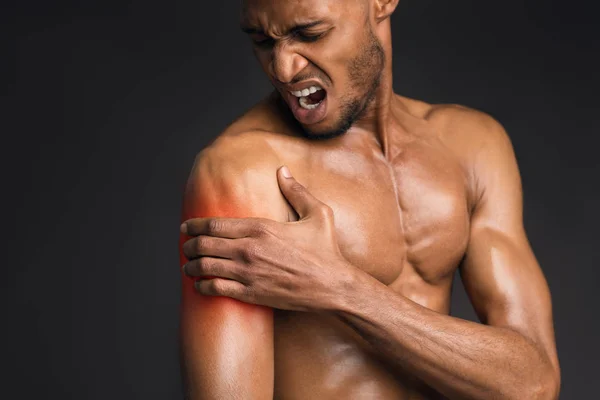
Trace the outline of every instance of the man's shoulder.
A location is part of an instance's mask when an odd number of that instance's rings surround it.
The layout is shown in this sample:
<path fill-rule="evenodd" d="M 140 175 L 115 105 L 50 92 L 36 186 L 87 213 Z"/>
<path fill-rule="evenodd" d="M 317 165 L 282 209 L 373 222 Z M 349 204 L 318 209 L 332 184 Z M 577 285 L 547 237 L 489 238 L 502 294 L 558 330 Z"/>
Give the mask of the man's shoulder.
<path fill-rule="evenodd" d="M 502 125 L 491 115 L 476 109 L 456 104 L 429 104 L 422 102 L 417 102 L 418 108 L 415 108 L 422 114 L 417 116 L 426 121 L 432 133 L 453 155 L 460 163 L 465 172 L 473 205 L 480 196 L 481 187 L 495 171 L 510 169 L 515 162 L 514 152 L 510 138 Z"/>
<path fill-rule="evenodd" d="M 458 155 L 467 156 L 474 156 L 485 149 L 510 142 L 509 136 L 499 121 L 489 114 L 476 109 L 457 104 L 432 104 L 429 109 L 426 118 L 436 131 L 440 139 L 449 147 L 456 151 Z"/>
<path fill-rule="evenodd" d="M 411 114 L 419 119 L 426 121 L 434 134 L 451 147 L 460 146 L 464 152 L 466 144 L 477 147 L 487 143 L 491 140 L 502 140 L 508 136 L 502 125 L 491 115 L 480 110 L 458 104 L 447 103 L 441 104 L 428 103 L 420 100 L 399 96 L 403 104 Z"/>
<path fill-rule="evenodd" d="M 402 102 L 407 108 L 410 114 L 424 122 L 426 135 L 435 137 L 458 159 L 466 172 L 471 173 L 484 166 L 486 157 L 492 152 L 501 153 L 500 156 L 505 158 L 512 157 L 513 150 L 511 140 L 501 123 L 488 113 L 459 104 L 431 104 L 423 101 L 401 97 Z"/>
<path fill-rule="evenodd" d="M 257 130 L 250 130 L 242 132 L 225 132 L 216 137 L 211 143 L 196 155 L 193 167 L 193 174 L 200 175 L 206 178 L 218 179 L 237 180 L 244 178 L 256 177 L 276 170 L 281 165 L 281 160 L 269 142 L 271 133 Z"/>
<path fill-rule="evenodd" d="M 260 131 L 250 131 L 232 135 L 220 135 L 212 143 L 197 154 L 187 183 L 185 193 L 190 202 L 201 203 L 205 211 L 214 215 L 233 216 L 242 211 L 249 215 L 280 220 L 285 220 L 289 213 L 288 207 L 280 191 L 277 179 L 277 170 L 282 164 L 278 156 Z"/>

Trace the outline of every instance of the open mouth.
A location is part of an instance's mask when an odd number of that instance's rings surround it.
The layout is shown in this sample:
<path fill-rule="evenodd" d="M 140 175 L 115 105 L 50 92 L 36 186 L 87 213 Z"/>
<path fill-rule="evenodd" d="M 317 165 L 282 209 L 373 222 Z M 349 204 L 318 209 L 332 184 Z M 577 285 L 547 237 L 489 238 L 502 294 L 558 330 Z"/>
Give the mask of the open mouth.
<path fill-rule="evenodd" d="M 309 88 L 304 89 L 301 91 L 295 91 L 291 92 L 294 96 L 298 98 L 298 103 L 303 109 L 310 110 L 316 109 L 326 97 L 326 91 L 318 86 L 312 86 Z"/>
<path fill-rule="evenodd" d="M 327 91 L 318 85 L 313 85 L 297 91 L 288 91 L 288 103 L 292 112 L 297 120 L 301 123 L 306 125 L 318 123 L 325 118 L 327 111 Z"/>

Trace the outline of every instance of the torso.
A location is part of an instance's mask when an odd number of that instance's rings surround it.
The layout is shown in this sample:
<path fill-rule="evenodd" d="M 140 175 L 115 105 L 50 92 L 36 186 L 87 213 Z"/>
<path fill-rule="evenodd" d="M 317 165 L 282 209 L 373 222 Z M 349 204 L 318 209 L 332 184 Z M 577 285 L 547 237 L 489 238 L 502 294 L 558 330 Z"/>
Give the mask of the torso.
<path fill-rule="evenodd" d="M 449 314 L 452 277 L 465 252 L 469 235 L 470 205 L 465 171 L 458 159 L 445 145 L 432 125 L 426 119 L 415 117 L 405 118 L 403 132 L 390 136 L 386 155 L 373 137 L 346 138 L 334 146 L 327 142 L 313 142 L 293 135 L 270 133 L 263 135 L 284 164 L 288 165 L 297 180 L 306 186 L 313 195 L 333 209 L 340 250 L 349 262 L 382 282 L 398 293 L 421 305 L 441 313 Z M 392 371 L 357 333 L 334 316 L 328 315 L 275 310 L 275 400 L 342 399 L 349 400 L 442 398 L 415 378 Z"/>

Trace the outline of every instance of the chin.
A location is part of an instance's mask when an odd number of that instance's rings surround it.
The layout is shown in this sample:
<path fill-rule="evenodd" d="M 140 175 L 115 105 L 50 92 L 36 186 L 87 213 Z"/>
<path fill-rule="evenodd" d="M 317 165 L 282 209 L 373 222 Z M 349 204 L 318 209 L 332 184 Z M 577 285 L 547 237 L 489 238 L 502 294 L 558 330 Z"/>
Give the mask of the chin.
<path fill-rule="evenodd" d="M 343 104 L 343 105 L 338 111 L 334 121 L 328 122 L 335 117 L 326 118 L 319 123 L 309 126 L 302 126 L 305 136 L 310 139 L 317 140 L 325 140 L 335 138 L 344 135 L 361 116 L 364 112 L 371 96 L 367 96 L 367 100 L 363 104 L 358 100 L 349 101 Z"/>
<path fill-rule="evenodd" d="M 343 126 L 336 128 L 320 128 L 313 127 L 312 129 L 308 127 L 303 126 L 302 129 L 304 136 L 309 139 L 316 140 L 323 140 L 332 139 L 343 135 L 347 133 L 349 127 Z"/>

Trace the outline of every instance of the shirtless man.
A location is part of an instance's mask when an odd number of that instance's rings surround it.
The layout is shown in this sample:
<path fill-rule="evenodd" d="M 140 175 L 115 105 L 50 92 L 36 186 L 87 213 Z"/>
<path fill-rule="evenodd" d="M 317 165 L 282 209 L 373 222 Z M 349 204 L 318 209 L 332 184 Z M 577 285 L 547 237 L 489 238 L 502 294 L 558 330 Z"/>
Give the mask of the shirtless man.
<path fill-rule="evenodd" d="M 549 290 L 523 229 L 521 180 L 510 140 L 500 124 L 486 114 L 457 105 L 433 105 L 396 95 L 392 87 L 392 55 L 390 18 L 399 0 L 243 0 L 242 29 L 249 34 L 257 58 L 275 88 L 274 93 L 247 112 L 196 157 L 184 194 L 180 256 L 183 274 L 181 327 L 182 367 L 189 399 L 369 400 L 461 398 L 492 399 L 557 399 L 560 383 Z M 453 275 L 457 267 L 482 324 L 449 316 Z M 282 166 L 286 165 L 294 176 L 286 179 Z"/>

